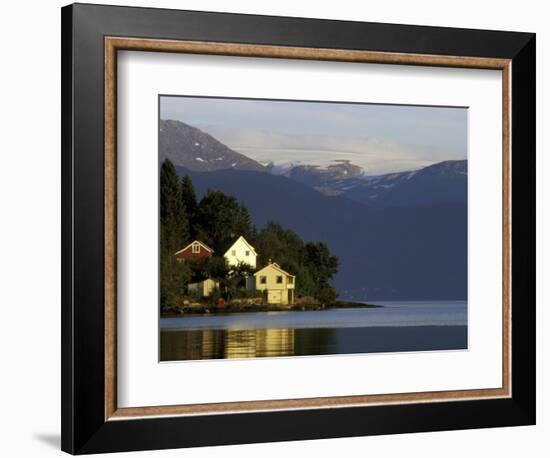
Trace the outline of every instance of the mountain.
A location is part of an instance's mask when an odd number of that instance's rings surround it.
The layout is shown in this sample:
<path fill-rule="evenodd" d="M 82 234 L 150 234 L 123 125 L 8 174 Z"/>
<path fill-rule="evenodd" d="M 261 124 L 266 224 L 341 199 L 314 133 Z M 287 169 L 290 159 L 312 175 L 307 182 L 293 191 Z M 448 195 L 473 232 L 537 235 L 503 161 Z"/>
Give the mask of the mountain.
<path fill-rule="evenodd" d="M 210 135 L 196 128 L 182 122 L 173 120 L 160 120 L 159 147 L 160 162 L 167 158 L 176 165 L 182 166 L 194 171 L 211 171 L 227 169 L 263 171 L 267 169 L 259 163 L 231 149 Z"/>
<path fill-rule="evenodd" d="M 343 196 L 327 196 L 304 184 L 287 177 L 263 172 L 231 170 L 222 170 L 200 173 L 177 166 L 179 176 L 190 175 L 199 198 L 210 188 L 232 195 L 247 206 L 255 225 L 260 229 L 269 219 L 293 230 L 305 241 L 324 241 L 340 260 L 340 271 L 333 280 L 342 298 L 361 300 L 400 300 L 465 299 L 467 288 L 467 206 L 463 203 L 457 202 L 386 208 L 368 206 Z"/>
<path fill-rule="evenodd" d="M 364 183 L 345 189 L 343 194 L 350 199 L 370 205 L 381 206 L 406 206 L 445 203 L 467 203 L 467 160 L 460 161 L 446 161 L 431 165 L 420 170 L 365 178 Z"/>
<path fill-rule="evenodd" d="M 329 168 L 339 166 L 339 163 L 324 169 L 313 166 L 297 166 L 285 171 L 284 175 L 305 184 L 326 195 L 340 195 L 369 206 L 386 207 L 424 205 L 443 203 L 467 203 L 467 160 L 459 161 L 445 161 L 417 170 L 373 176 L 363 176 L 355 169 L 346 168 L 340 169 L 338 173 L 331 172 Z M 353 164 L 344 164 L 350 166 Z"/>
<path fill-rule="evenodd" d="M 283 175 L 298 181 L 309 185 L 313 187 L 324 187 L 322 185 L 358 177 L 363 174 L 362 168 L 353 164 L 348 160 L 338 160 L 324 168 L 313 165 L 297 165 L 285 171 Z"/>
<path fill-rule="evenodd" d="M 278 169 L 273 163 L 262 164 L 235 151 L 201 130 L 179 121 L 161 119 L 159 141 L 160 160 L 169 159 L 176 165 L 197 172 L 209 172 L 230 169 L 277 173 L 307 186 L 328 196 L 343 196 L 360 203 L 373 207 L 401 207 L 450 203 L 467 203 L 467 161 L 444 161 L 419 170 L 364 177 L 362 168 L 346 160 L 339 160 L 325 167 L 310 165 L 292 165 Z"/>

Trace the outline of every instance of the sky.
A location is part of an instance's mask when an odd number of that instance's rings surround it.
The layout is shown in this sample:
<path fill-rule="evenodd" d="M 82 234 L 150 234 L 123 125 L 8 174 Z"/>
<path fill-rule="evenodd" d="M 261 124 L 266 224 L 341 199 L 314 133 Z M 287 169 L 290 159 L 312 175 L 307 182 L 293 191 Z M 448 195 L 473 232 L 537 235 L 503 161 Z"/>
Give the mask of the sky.
<path fill-rule="evenodd" d="M 323 102 L 214 98 L 178 96 L 162 96 L 160 103 L 160 119 L 179 120 L 204 131 L 236 151 L 262 163 L 272 162 L 281 167 L 291 164 L 307 164 L 325 167 L 337 160 L 348 160 L 362 167 L 366 175 L 370 175 L 418 169 L 434 163 L 446 160 L 467 159 L 467 107 L 434 107 Z"/>

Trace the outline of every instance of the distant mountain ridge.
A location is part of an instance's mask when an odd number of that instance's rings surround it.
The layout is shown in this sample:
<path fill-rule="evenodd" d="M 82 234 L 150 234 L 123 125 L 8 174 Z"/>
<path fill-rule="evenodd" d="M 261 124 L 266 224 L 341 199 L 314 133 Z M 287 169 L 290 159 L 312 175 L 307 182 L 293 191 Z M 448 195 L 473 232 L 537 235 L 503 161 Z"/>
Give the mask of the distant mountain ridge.
<path fill-rule="evenodd" d="M 406 206 L 439 203 L 467 203 L 467 160 L 456 160 L 437 163 L 418 170 L 393 173 L 374 176 L 363 176 L 359 173 L 353 174 L 336 175 L 325 169 L 303 165 L 292 167 L 283 174 L 307 185 L 326 195 L 340 195 L 370 206 L 384 207 L 389 206 Z"/>
<path fill-rule="evenodd" d="M 161 120 L 159 128 L 159 154 L 161 163 L 165 158 L 171 160 L 175 165 L 185 167 L 193 171 L 211 171 L 228 169 L 264 171 L 268 170 L 260 163 L 231 149 L 210 135 L 197 128 L 177 120 Z"/>
<path fill-rule="evenodd" d="M 375 207 L 400 207 L 446 203 L 467 203 L 467 160 L 462 160 L 441 162 L 417 170 L 372 176 L 364 176 L 362 168 L 346 160 L 335 161 L 325 167 L 304 164 L 292 165 L 281 170 L 272 163 L 263 164 L 233 150 L 206 132 L 180 121 L 170 120 L 160 120 L 159 149 L 160 160 L 169 159 L 176 165 L 192 171 L 203 172 L 226 170 L 244 170 L 280 174 L 328 196 L 343 196 L 360 203 Z"/>

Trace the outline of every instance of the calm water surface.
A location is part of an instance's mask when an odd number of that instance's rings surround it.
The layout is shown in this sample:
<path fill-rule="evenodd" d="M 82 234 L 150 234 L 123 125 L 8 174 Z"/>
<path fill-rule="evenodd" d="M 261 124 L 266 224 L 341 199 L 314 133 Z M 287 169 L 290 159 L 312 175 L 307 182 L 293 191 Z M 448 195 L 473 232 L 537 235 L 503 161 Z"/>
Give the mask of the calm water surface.
<path fill-rule="evenodd" d="M 429 302 L 385 302 L 383 308 L 355 308 L 320 311 L 292 311 L 205 315 L 201 316 L 194 315 L 161 319 L 161 361 L 234 358 L 314 355 L 463 349 L 467 348 L 467 306 L 465 301 L 433 301 Z"/>

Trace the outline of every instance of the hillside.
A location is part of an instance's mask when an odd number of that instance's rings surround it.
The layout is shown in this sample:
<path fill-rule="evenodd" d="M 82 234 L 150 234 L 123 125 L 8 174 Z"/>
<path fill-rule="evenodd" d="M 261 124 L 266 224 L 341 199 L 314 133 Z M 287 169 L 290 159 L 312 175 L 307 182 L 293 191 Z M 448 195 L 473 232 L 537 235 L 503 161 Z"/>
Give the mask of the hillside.
<path fill-rule="evenodd" d="M 295 231 L 303 240 L 322 240 L 328 244 L 331 251 L 341 259 L 340 270 L 335 278 L 334 283 L 343 299 L 368 300 L 465 299 L 467 288 L 467 206 L 463 203 L 457 202 L 410 206 L 381 208 L 365 205 L 343 196 L 326 196 L 308 186 L 286 177 L 265 172 L 226 170 L 200 173 L 178 166 L 178 175 L 190 175 L 200 198 L 209 187 L 234 196 L 247 206 L 255 224 L 261 228 L 269 219 Z"/>

